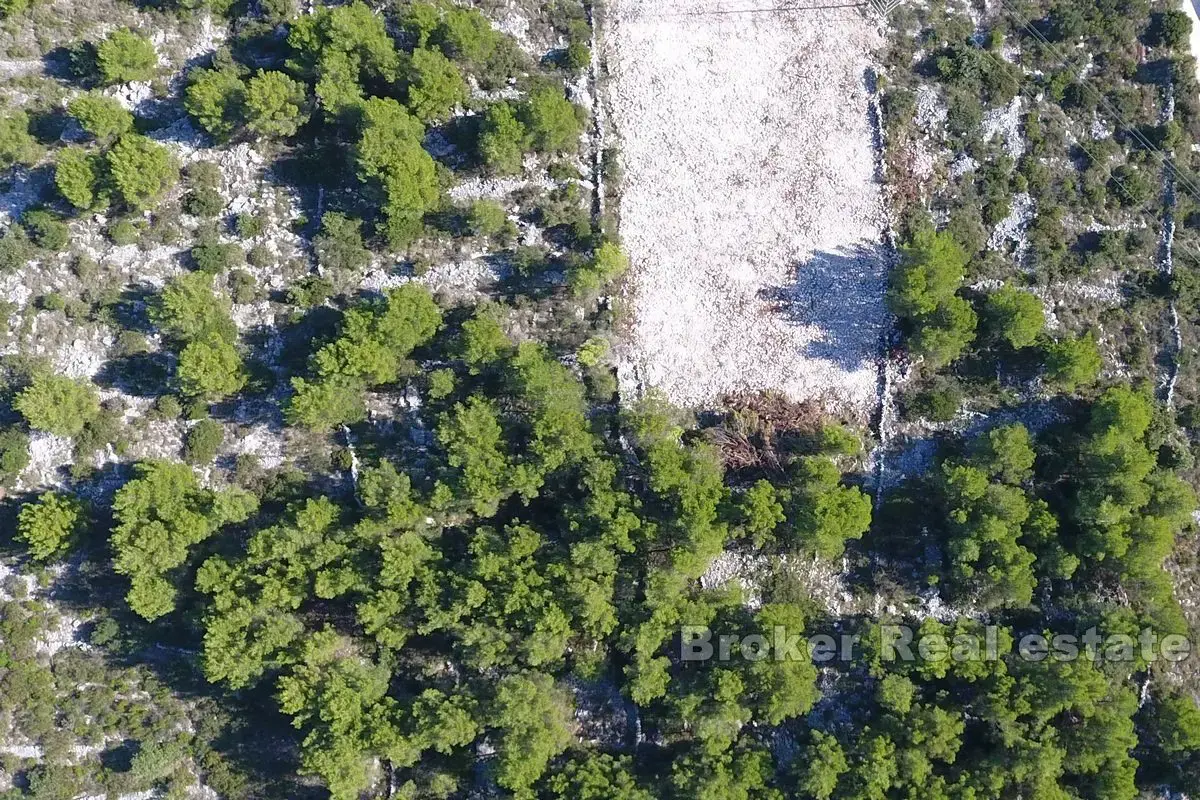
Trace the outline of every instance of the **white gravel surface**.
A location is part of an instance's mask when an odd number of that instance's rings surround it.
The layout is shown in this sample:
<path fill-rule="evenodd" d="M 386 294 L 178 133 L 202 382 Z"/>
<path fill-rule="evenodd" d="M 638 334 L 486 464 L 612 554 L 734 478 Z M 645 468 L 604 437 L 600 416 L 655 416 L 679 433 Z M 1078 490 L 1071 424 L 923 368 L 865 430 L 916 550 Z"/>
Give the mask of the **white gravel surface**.
<path fill-rule="evenodd" d="M 731 390 L 776 388 L 798 399 L 818 398 L 865 417 L 875 405 L 886 279 L 881 243 L 886 216 L 873 166 L 873 132 L 868 116 L 870 51 L 881 43 L 875 28 L 856 11 L 714 14 L 762 6 L 756 0 L 616 0 L 609 7 L 605 54 L 610 76 L 606 90 L 624 167 L 620 233 L 632 263 L 629 303 L 633 326 L 632 351 L 622 354 L 621 377 L 626 397 L 654 385 L 683 405 L 705 405 Z"/>

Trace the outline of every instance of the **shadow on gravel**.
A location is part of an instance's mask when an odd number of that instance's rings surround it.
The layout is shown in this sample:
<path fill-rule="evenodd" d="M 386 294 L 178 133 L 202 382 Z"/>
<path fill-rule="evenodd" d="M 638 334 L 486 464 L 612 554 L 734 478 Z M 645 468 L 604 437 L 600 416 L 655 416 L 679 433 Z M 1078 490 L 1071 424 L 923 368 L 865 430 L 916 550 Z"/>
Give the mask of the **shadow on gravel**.
<path fill-rule="evenodd" d="M 818 251 L 808 261 L 795 266 L 795 281 L 783 287 L 769 287 L 760 291 L 760 296 L 773 304 L 775 311 L 792 323 L 820 329 L 822 336 L 807 347 L 809 356 L 829 361 L 846 370 L 857 369 L 878 359 L 882 336 L 887 326 L 887 313 L 883 298 L 885 293 L 887 260 L 884 246 L 862 244 L 834 252 Z"/>

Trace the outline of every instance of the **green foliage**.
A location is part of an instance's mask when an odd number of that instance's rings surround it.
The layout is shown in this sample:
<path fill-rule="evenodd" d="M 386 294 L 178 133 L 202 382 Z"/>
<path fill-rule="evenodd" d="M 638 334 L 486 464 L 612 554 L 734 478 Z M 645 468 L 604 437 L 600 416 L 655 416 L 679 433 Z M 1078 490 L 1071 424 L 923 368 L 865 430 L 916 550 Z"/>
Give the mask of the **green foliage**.
<path fill-rule="evenodd" d="M 497 685 L 495 702 L 490 714 L 496 737 L 497 759 L 496 781 L 499 785 L 517 793 L 527 791 L 545 772 L 552 758 L 565 750 L 571 742 L 571 707 L 569 696 L 557 688 L 549 676 L 539 673 L 525 673 L 503 677 Z"/>
<path fill-rule="evenodd" d="M 206 337 L 190 341 L 180 353 L 177 368 L 177 375 L 182 393 L 188 398 L 216 401 L 239 391 L 245 386 L 247 379 L 240 355 L 232 342 L 216 334 L 211 334 Z"/>
<path fill-rule="evenodd" d="M 150 302 L 149 315 L 152 321 L 159 326 L 166 335 L 178 341 L 187 341 L 207 339 L 213 336 L 232 342 L 236 337 L 236 330 L 229 316 L 230 308 L 228 303 L 214 294 L 212 276 L 202 273 L 184 273 L 168 281 L 161 292 Z"/>
<path fill-rule="evenodd" d="M 214 237 L 204 237 L 191 250 L 190 254 L 197 270 L 203 273 L 214 275 L 226 272 L 243 262 L 244 255 L 240 246 L 235 243 L 222 243 Z"/>
<path fill-rule="evenodd" d="M 520 107 L 519 116 L 528 131 L 532 147 L 539 152 L 573 152 L 577 149 L 583 126 L 581 110 L 568 101 L 559 87 L 544 86 L 533 89 Z"/>
<path fill-rule="evenodd" d="M 239 128 L 245 117 L 246 86 L 233 69 L 197 69 L 192 72 L 184 97 L 184 106 L 189 115 L 207 132 L 219 140 L 226 140 Z"/>
<path fill-rule="evenodd" d="M 653 800 L 653 795 L 647 790 L 639 786 L 632 772 L 629 758 L 588 751 L 568 761 L 561 770 L 557 771 L 547 779 L 546 786 L 552 800 Z"/>
<path fill-rule="evenodd" d="M 206 539 L 224 525 L 244 521 L 255 511 L 256 502 L 252 495 L 235 489 L 216 492 L 201 487 L 190 467 L 181 464 L 162 462 L 144 462 L 137 465 L 134 479 L 118 490 L 113 501 L 113 512 L 116 523 L 110 540 L 115 554 L 114 570 L 131 578 L 131 587 L 126 597 L 131 610 L 147 620 L 155 619 L 174 610 L 176 591 L 170 576 L 187 561 L 188 550 Z"/>
<path fill-rule="evenodd" d="M 516 174 L 521 171 L 524 154 L 529 144 L 529 134 L 511 105 L 503 102 L 490 105 L 483 117 L 480 129 L 478 144 L 479 157 L 490 172 L 501 175 Z"/>
<path fill-rule="evenodd" d="M 849 771 L 849 765 L 842 747 L 834 737 L 814 730 L 811 742 L 801 757 L 797 759 L 799 776 L 798 789 L 815 800 L 827 800 L 832 797 L 838 786 L 840 777 Z"/>
<path fill-rule="evenodd" d="M 302 744 L 302 765 L 306 772 L 320 776 L 327 787 L 333 800 L 355 800 L 369 784 L 369 754 L 373 752 L 372 743 L 378 708 L 382 708 L 388 686 L 389 671 L 383 666 L 371 663 L 360 657 L 339 657 L 339 649 L 345 645 L 333 631 L 325 630 L 310 636 L 304 644 L 300 662 L 292 672 L 279 679 L 279 699 L 282 710 L 292 716 L 295 727 L 308 730 Z"/>
<path fill-rule="evenodd" d="M 30 121 L 27 113 L 23 110 L 11 108 L 0 108 L 0 170 L 6 170 L 18 164 L 29 165 L 35 163 L 40 154 L 40 149 L 29 130 Z"/>
<path fill-rule="evenodd" d="M 468 97 L 468 88 L 458 68 L 440 52 L 426 48 L 418 48 L 412 53 L 407 80 L 407 107 L 416 118 L 426 123 L 444 121 L 455 107 L 466 104 Z"/>
<path fill-rule="evenodd" d="M 1171 9 L 1156 15 L 1152 29 L 1155 41 L 1159 44 L 1174 49 L 1186 48 L 1192 29 L 1192 20 L 1186 12 Z"/>
<path fill-rule="evenodd" d="M 53 492 L 45 492 L 36 501 L 24 504 L 18 515 L 16 538 L 28 545 L 30 557 L 37 561 L 46 562 L 56 560 L 65 555 L 72 545 L 83 520 L 83 506 L 74 496 Z"/>
<path fill-rule="evenodd" d="M 1020 487 L 1031 478 L 1034 454 L 1027 429 L 1017 424 L 995 429 L 982 439 L 973 456 L 963 461 L 949 461 L 944 464 L 940 490 L 944 497 L 950 537 L 948 549 L 951 581 L 956 592 L 988 607 L 1029 605 L 1036 583 L 1034 564 L 1040 548 L 1047 555 L 1038 566 L 1058 577 L 1071 577 L 1078 560 L 1065 555 L 1056 541 L 1057 521 L 1043 502 L 1029 496 Z"/>
<path fill-rule="evenodd" d="M 364 246 L 361 231 L 361 221 L 349 218 L 337 212 L 328 212 L 322 218 L 321 230 L 314 239 L 314 247 L 319 265 L 325 270 L 352 276 L 360 274 L 370 262 L 370 253 Z"/>
<path fill-rule="evenodd" d="M 1045 313 L 1041 302 L 1035 295 L 1018 289 L 1010 285 L 1006 285 L 988 295 L 985 305 L 985 315 L 987 326 L 993 336 L 1006 342 L 1011 346 L 1018 349 L 1031 346 L 1038 340 L 1045 326 Z"/>
<path fill-rule="evenodd" d="M 510 231 L 511 224 L 504 206 L 493 200 L 482 199 L 473 202 L 467 215 L 467 223 L 473 235 L 485 237 L 497 237 Z"/>
<path fill-rule="evenodd" d="M 0 18 L 10 18 L 23 12 L 30 6 L 30 0 L 2 0 L 0 3 Z"/>
<path fill-rule="evenodd" d="M 55 183 L 61 195 L 73 206 L 82 210 L 90 210 L 102 207 L 107 204 L 107 193 L 103 185 L 107 172 L 107 164 L 98 154 L 79 148 L 69 147 L 59 151 L 56 158 Z"/>
<path fill-rule="evenodd" d="M 13 425 L 0 430 L 0 482 L 7 484 L 17 477 L 28 465 L 30 461 L 29 448 L 29 437 L 21 430 Z"/>
<path fill-rule="evenodd" d="M 68 377 L 39 371 L 33 377 L 29 385 L 18 394 L 13 402 L 13 406 L 27 421 L 31 427 L 65 437 L 77 436 L 85 426 L 99 415 L 100 407 L 98 393 L 93 385 L 77 381 Z"/>
<path fill-rule="evenodd" d="M 1153 709 L 1159 746 L 1167 753 L 1177 753 L 1200 750 L 1200 711 L 1197 707 L 1195 700 L 1185 694 L 1175 691 L 1169 691 L 1163 696 L 1155 699 Z"/>
<path fill-rule="evenodd" d="M 955 294 L 963 282 L 968 255 L 949 233 L 938 233 L 929 228 L 921 228 L 901 248 L 901 263 L 891 274 L 888 302 L 894 313 L 911 326 L 910 348 L 936 368 L 956 359 L 973 339 L 976 322 L 975 313 L 967 302 Z"/>
<path fill-rule="evenodd" d="M 789 517 L 792 524 L 784 544 L 807 551 L 827 559 L 840 558 L 848 540 L 861 538 L 869 526 L 871 518 L 871 500 L 860 488 L 841 485 L 841 473 L 831 459 L 820 455 L 799 459 L 794 466 L 794 486 Z"/>
<path fill-rule="evenodd" d="M 1090 333 L 1078 338 L 1066 338 L 1053 342 L 1046 346 L 1045 355 L 1046 377 L 1047 383 L 1060 391 L 1069 392 L 1095 383 L 1099 376 L 1103 364 L 1096 337 Z"/>
<path fill-rule="evenodd" d="M 130 207 L 141 210 L 152 208 L 161 196 L 175 184 L 179 176 L 179 167 L 168 149 L 140 135 L 126 134 L 119 139 L 107 155 L 108 168 L 113 184 L 123 201 Z"/>
<path fill-rule="evenodd" d="M 22 218 L 22 222 L 28 231 L 33 242 L 43 249 L 53 252 L 59 252 L 67 246 L 70 240 L 70 230 L 68 226 L 56 213 L 43 209 L 33 209 L 25 212 Z"/>
<path fill-rule="evenodd" d="M 393 99 L 371 98 L 364 105 L 356 156 L 360 179 L 382 189 L 384 199 L 382 211 L 385 218 L 384 231 L 392 247 L 401 247 L 411 242 L 422 230 L 424 215 L 436 207 L 441 197 L 435 165 L 432 158 L 422 145 L 423 130 L 419 122 Z"/>
<path fill-rule="evenodd" d="M 76 98 L 69 103 L 68 112 L 78 121 L 85 131 L 100 141 L 110 141 L 132 130 L 134 121 L 132 114 L 114 99 L 98 93 L 89 93 Z"/>
<path fill-rule="evenodd" d="M 286 421 L 291 425 L 300 425 L 319 431 L 328 430 L 341 424 L 352 423 L 365 419 L 366 415 L 364 396 L 365 386 L 358 382 L 350 380 L 328 380 L 312 381 L 297 377 L 291 380 L 293 393 L 284 412 Z"/>
<path fill-rule="evenodd" d="M 304 85 L 281 72 L 263 71 L 249 80 L 245 88 L 244 103 L 247 128 L 258 135 L 283 138 L 293 136 L 306 119 L 306 94 Z"/>
<path fill-rule="evenodd" d="M 288 62 L 289 71 L 315 81 L 315 92 L 319 103 L 330 117 L 336 118 L 363 105 L 363 84 L 368 81 L 392 82 L 397 79 L 400 59 L 382 18 L 365 5 L 357 0 L 347 5 L 334 7 L 322 6 L 314 14 L 301 16 L 291 24 L 288 41 L 296 56 Z"/>
<path fill-rule="evenodd" d="M 148 80 L 153 77 L 158 60 L 153 44 L 146 38 L 137 33 L 126 28 L 112 31 L 97 47 L 96 58 L 101 77 L 108 84 L 123 83 Z"/>
<path fill-rule="evenodd" d="M 629 266 L 628 258 L 615 242 L 605 241 L 596 250 L 591 260 L 571 271 L 568 277 L 568 283 L 574 295 L 581 298 L 592 298 L 611 282 L 617 279 L 627 271 Z"/>

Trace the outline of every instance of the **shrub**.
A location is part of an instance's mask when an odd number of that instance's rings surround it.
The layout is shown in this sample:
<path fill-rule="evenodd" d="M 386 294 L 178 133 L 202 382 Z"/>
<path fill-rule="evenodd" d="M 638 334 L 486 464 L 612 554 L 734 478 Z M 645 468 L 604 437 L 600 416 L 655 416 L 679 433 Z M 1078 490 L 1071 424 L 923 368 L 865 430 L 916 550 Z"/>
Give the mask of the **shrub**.
<path fill-rule="evenodd" d="M 29 548 L 30 555 L 35 561 L 46 562 L 54 560 L 65 554 L 78 532 L 82 518 L 83 506 L 76 498 L 56 492 L 46 492 L 39 497 L 37 501 L 25 504 L 18 513 L 17 539 L 26 543 Z"/>
<path fill-rule="evenodd" d="M 153 77 L 157 60 L 157 56 L 153 44 L 146 38 L 126 28 L 113 31 L 97 48 L 97 63 L 101 76 L 106 83 L 112 84 L 147 80 Z"/>
<path fill-rule="evenodd" d="M 185 441 L 185 458 L 189 463 L 200 465 L 211 463 L 224 442 L 224 427 L 219 423 L 210 419 L 203 419 L 196 423 L 187 433 Z"/>
<path fill-rule="evenodd" d="M 246 86 L 233 69 L 198 69 L 192 71 L 184 97 L 184 108 L 201 128 L 219 140 L 225 140 L 237 130 L 244 121 Z"/>
<path fill-rule="evenodd" d="M 50 251 L 57 252 L 65 248 L 70 241 L 70 230 L 67 224 L 52 212 L 44 209 L 27 210 L 22 217 L 22 221 L 31 238 L 38 246 Z"/>
<path fill-rule="evenodd" d="M 1007 285 L 988 295 L 985 304 L 985 316 L 992 335 L 1018 349 L 1033 345 L 1040 336 L 1045 326 L 1045 313 L 1041 302 L 1035 295 Z"/>
<path fill-rule="evenodd" d="M 0 481 L 8 483 L 17 477 L 28 465 L 30 461 L 28 435 L 17 427 L 11 426 L 0 430 Z"/>
<path fill-rule="evenodd" d="M 190 250 L 190 254 L 195 266 L 199 271 L 209 274 L 218 274 L 229 270 L 243 262 L 244 258 L 242 248 L 237 243 L 222 243 L 214 236 L 202 237 L 200 242 Z"/>
<path fill-rule="evenodd" d="M 143 220 L 135 220 L 128 218 L 120 218 L 110 223 L 106 232 L 112 242 L 120 247 L 139 243 L 144 225 Z"/>
<path fill-rule="evenodd" d="M 254 276 L 244 270 L 235 270 L 231 273 L 228 281 L 232 300 L 236 304 L 245 304 L 253 302 L 257 297 L 257 288 Z"/>
<path fill-rule="evenodd" d="M 8 108 L 0 108 L 0 170 L 6 170 L 17 164 L 32 164 L 38 160 L 40 148 L 29 130 L 29 117 L 23 110 Z"/>
<path fill-rule="evenodd" d="M 266 227 L 266 221 L 262 215 L 245 212 L 237 215 L 235 222 L 235 227 L 239 236 L 247 239 L 251 239 L 261 235 Z"/>
<path fill-rule="evenodd" d="M 370 261 L 370 253 L 364 246 L 361 231 L 361 221 L 350 218 L 338 212 L 327 212 L 322 219 L 321 230 L 314 239 L 314 247 L 319 265 L 324 269 L 347 274 L 355 274 L 366 268 Z"/>
<path fill-rule="evenodd" d="M 59 152 L 56 159 L 55 182 L 60 194 L 73 206 L 82 210 L 89 210 L 102 207 L 107 204 L 107 196 L 102 190 L 102 178 L 106 172 L 106 163 L 98 154 L 78 148 L 68 147 Z"/>
<path fill-rule="evenodd" d="M 127 134 L 120 138 L 108 154 L 107 159 L 110 173 L 114 184 L 125 203 L 134 209 L 146 209 L 152 207 L 156 202 L 178 179 L 179 169 L 173 157 L 166 148 L 140 135 Z"/>
<path fill-rule="evenodd" d="M 467 86 L 457 67 L 439 51 L 419 47 L 412 55 L 408 80 L 407 107 L 419 119 L 427 123 L 444 120 L 455 107 L 466 103 L 468 96 Z"/>
<path fill-rule="evenodd" d="M 245 103 L 247 126 L 250 130 L 262 136 L 285 137 L 293 136 L 307 118 L 305 86 L 281 72 L 263 71 L 251 79 L 246 86 Z"/>
<path fill-rule="evenodd" d="M 566 99 L 561 89 L 553 86 L 543 86 L 533 90 L 525 102 L 521 105 L 520 116 L 529 132 L 532 145 L 539 152 L 560 152 L 576 150 L 582 129 L 582 121 L 576 106 Z"/>
<path fill-rule="evenodd" d="M 94 386 L 89 383 L 83 383 L 64 376 L 42 372 L 35 374 L 30 384 L 16 396 L 13 406 L 33 428 L 68 437 L 78 435 L 84 427 L 100 414 L 99 398 Z"/>
<path fill-rule="evenodd" d="M 1065 339 L 1050 343 L 1046 348 L 1045 358 L 1046 380 L 1054 388 L 1068 392 L 1095 383 L 1102 367 L 1102 359 L 1095 336 L 1090 333 L 1077 339 Z"/>
<path fill-rule="evenodd" d="M 499 236 L 511 227 L 506 210 L 498 201 L 482 199 L 474 202 L 469 210 L 467 220 L 471 233 L 476 236 L 487 237 Z"/>
<path fill-rule="evenodd" d="M 915 394 L 908 404 L 909 410 L 916 415 L 937 422 L 946 422 L 952 420 L 956 415 L 963 402 L 963 391 L 957 382 L 939 379 L 931 386 Z"/>
<path fill-rule="evenodd" d="M 523 159 L 529 136 L 524 126 L 517 117 L 511 105 L 502 102 L 488 107 L 481 125 L 478 146 L 479 158 L 491 172 L 498 174 L 515 174 L 521 172 Z"/>
<path fill-rule="evenodd" d="M 132 130 L 134 122 L 133 115 L 114 99 L 100 94 L 90 93 L 72 100 L 68 106 L 69 113 L 78 121 L 85 131 L 99 140 L 111 140 Z"/>
<path fill-rule="evenodd" d="M 33 248 L 24 229 L 15 226 L 9 228 L 0 238 L 0 272 L 12 272 L 22 267 L 27 261 L 33 257 Z"/>

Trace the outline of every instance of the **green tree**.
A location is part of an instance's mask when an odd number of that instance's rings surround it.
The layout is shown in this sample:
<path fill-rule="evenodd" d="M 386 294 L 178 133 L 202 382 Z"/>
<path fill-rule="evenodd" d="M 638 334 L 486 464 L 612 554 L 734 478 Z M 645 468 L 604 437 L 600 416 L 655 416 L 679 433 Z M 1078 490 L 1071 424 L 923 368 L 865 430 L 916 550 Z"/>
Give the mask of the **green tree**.
<path fill-rule="evenodd" d="M 793 467 L 795 481 L 789 518 L 792 524 L 786 544 L 806 550 L 826 559 L 840 558 L 848 540 L 861 538 L 869 526 L 871 518 L 871 499 L 857 487 L 841 486 L 841 473 L 831 459 L 820 455 L 801 458 Z"/>
<path fill-rule="evenodd" d="M 1018 349 L 1027 347 L 1035 343 L 1040 336 L 1045 326 L 1045 314 L 1041 301 L 1033 294 L 1018 289 L 1010 285 L 1006 285 L 988 295 L 985 305 L 985 316 L 988 327 L 993 336 L 1006 342 L 1013 347 Z"/>
<path fill-rule="evenodd" d="M 132 114 L 114 99 L 98 93 L 89 93 L 76 98 L 69 103 L 68 111 L 80 124 L 86 132 L 101 141 L 110 141 L 132 130 L 134 121 Z"/>
<path fill-rule="evenodd" d="M 361 221 L 352 219 L 338 212 L 327 212 L 321 219 L 321 230 L 314 238 L 314 249 L 320 266 L 325 270 L 344 274 L 348 277 L 359 275 L 370 263 L 370 252 L 365 248 L 361 232 Z"/>
<path fill-rule="evenodd" d="M 248 129 L 262 136 L 287 137 L 294 135 L 306 118 L 306 94 L 304 85 L 281 72 L 263 71 L 251 79 L 246 86 L 244 102 Z"/>
<path fill-rule="evenodd" d="M 369 784 L 369 768 L 379 716 L 383 709 L 390 675 L 385 666 L 372 663 L 346 650 L 351 645 L 327 628 L 310 636 L 304 643 L 299 663 L 278 681 L 280 708 L 293 717 L 293 726 L 306 731 L 301 747 L 303 771 L 321 776 L 333 800 L 355 800 Z"/>
<path fill-rule="evenodd" d="M 552 800 L 653 800 L 654 796 L 647 789 L 640 787 L 631 770 L 632 763 L 628 757 L 617 757 L 592 751 L 585 751 L 567 761 L 562 768 L 547 779 L 546 786 Z"/>
<path fill-rule="evenodd" d="M 106 83 L 111 84 L 150 80 L 153 76 L 158 60 L 154 47 L 150 40 L 127 28 L 123 28 L 114 31 L 102 42 L 98 45 L 96 57 L 101 76 Z"/>
<path fill-rule="evenodd" d="M 571 726 L 572 711 L 569 696 L 556 687 L 552 678 L 540 673 L 521 673 L 500 678 L 490 718 L 495 731 L 498 762 L 496 776 L 498 785 L 520 794 L 527 791 L 545 772 L 551 759 L 566 749 L 572 741 Z"/>
<path fill-rule="evenodd" d="M 1045 356 L 1046 380 L 1053 388 L 1066 392 L 1071 392 L 1079 388 L 1091 385 L 1098 379 L 1102 366 L 1102 359 L 1095 336 L 1090 333 L 1078 338 L 1065 338 L 1051 343 L 1046 347 Z"/>
<path fill-rule="evenodd" d="M 835 737 L 815 730 L 812 735 L 812 741 L 805 750 L 803 756 L 797 759 L 798 782 L 797 787 L 803 795 L 818 800 L 829 800 L 837 789 L 841 776 L 848 772 L 850 767 L 843 749 Z"/>
<path fill-rule="evenodd" d="M 602 289 L 625 273 L 629 266 L 628 258 L 615 242 L 605 241 L 596 250 L 591 260 L 571 271 L 568 277 L 568 284 L 576 297 L 585 298 L 594 298 Z"/>
<path fill-rule="evenodd" d="M 24 504 L 18 514 L 17 539 L 28 545 L 31 558 L 37 561 L 46 562 L 58 559 L 68 551 L 79 531 L 83 518 L 83 505 L 72 496 L 55 492 L 45 492 L 36 501 Z"/>
<path fill-rule="evenodd" d="M 401 106 L 392 99 L 373 98 L 365 102 L 360 138 L 356 150 L 360 179 L 375 183 L 382 189 L 384 197 L 383 210 L 387 238 L 393 247 L 401 247 L 413 240 L 422 230 L 424 215 L 436 207 L 441 197 L 435 164 L 422 145 L 423 127 Z"/>
<path fill-rule="evenodd" d="M 522 166 L 524 154 L 528 144 L 529 134 L 509 103 L 501 102 L 489 106 L 484 115 L 480 128 L 478 147 L 479 157 L 490 172 L 503 175 L 520 173 Z"/>
<path fill-rule="evenodd" d="M 135 478 L 117 491 L 113 501 L 115 524 L 110 541 L 115 553 L 114 570 L 131 578 L 131 587 L 126 597 L 132 611 L 150 621 L 170 612 L 175 606 L 176 588 L 168 576 L 186 562 L 189 549 L 207 538 L 223 525 L 245 521 L 256 510 L 256 499 L 248 493 L 234 489 L 218 492 L 201 488 L 191 468 L 184 464 L 161 462 L 141 462 L 135 468 Z"/>
<path fill-rule="evenodd" d="M 914 353 L 922 357 L 932 369 L 937 369 L 957 359 L 974 339 L 977 322 L 977 317 L 969 302 L 960 297 L 952 296 L 931 313 L 918 318 L 916 328 L 909 344 Z"/>
<path fill-rule="evenodd" d="M 235 71 L 228 69 L 197 69 L 192 72 L 184 97 L 184 107 L 191 117 L 207 132 L 219 140 L 228 139 L 243 123 L 245 115 L 246 86 Z"/>
<path fill-rule="evenodd" d="M 100 408 L 99 398 L 95 386 L 63 376 L 40 371 L 34 375 L 31 383 L 16 396 L 12 406 L 27 420 L 31 427 L 65 437 L 76 437 L 85 427 L 99 416 Z"/>
<path fill-rule="evenodd" d="M 224 441 L 224 427 L 217 421 L 205 418 L 201 420 L 186 433 L 184 446 L 185 458 L 189 463 L 200 465 L 211 463 Z"/>
<path fill-rule="evenodd" d="M 107 155 L 108 167 L 114 185 L 124 202 L 132 208 L 144 210 L 152 207 L 163 194 L 175 184 L 179 176 L 179 168 L 175 160 L 166 148 L 140 135 L 126 134 L 119 139 Z"/>
<path fill-rule="evenodd" d="M 69 147 L 59 151 L 56 158 L 55 183 L 61 195 L 73 206 L 82 210 L 101 208 L 107 204 L 107 195 L 103 186 L 107 171 L 106 162 L 98 154 L 79 148 Z"/>
<path fill-rule="evenodd" d="M 540 152 L 573 152 L 577 149 L 583 125 L 579 111 L 564 95 L 560 88 L 550 86 L 543 86 L 532 90 L 520 109 L 520 117 L 529 132 L 530 141 L 534 149 Z"/>
<path fill-rule="evenodd" d="M 888 301 L 894 313 L 901 318 L 912 319 L 931 314 L 952 298 L 963 282 L 969 256 L 948 232 L 938 233 L 927 227 L 916 231 L 911 240 L 901 246 L 901 264 L 892 272 Z"/>
<path fill-rule="evenodd" d="M 149 302 L 149 314 L 152 322 L 158 325 L 166 336 L 182 342 L 205 339 L 214 335 L 227 341 L 235 341 L 238 333 L 230 317 L 230 303 L 213 292 L 213 276 L 201 273 L 183 273 L 168 281 L 160 293 Z"/>
<path fill-rule="evenodd" d="M 0 430 L 0 482 L 7 484 L 22 473 L 30 462 L 29 447 L 29 438 L 27 434 L 14 425 Z"/>
<path fill-rule="evenodd" d="M 177 375 L 182 393 L 187 397 L 215 401 L 240 391 L 245 385 L 247 380 L 241 357 L 233 343 L 215 333 L 205 337 L 190 341 L 180 353 L 177 369 Z"/>
<path fill-rule="evenodd" d="M 328 430 L 338 425 L 357 422 L 366 418 L 364 393 L 366 387 L 360 382 L 341 379 L 310 381 L 303 378 L 292 378 L 293 393 L 284 412 L 286 421 L 292 425 L 301 425 L 319 431 Z"/>
<path fill-rule="evenodd" d="M 458 68 L 439 51 L 425 48 L 416 48 L 411 57 L 407 82 L 407 107 L 416 118 L 426 123 L 443 121 L 456 106 L 464 105 L 468 99 L 468 88 Z"/>
<path fill-rule="evenodd" d="M 9 108 L 0 108 L 0 170 L 6 170 L 18 164 L 31 165 L 37 161 L 40 151 L 37 142 L 29 131 L 30 120 L 27 113 L 21 109 Z"/>

